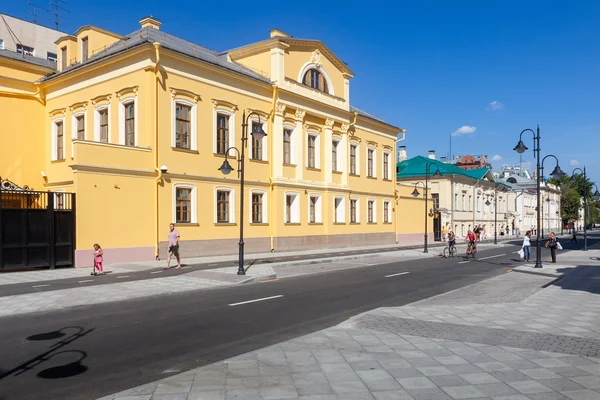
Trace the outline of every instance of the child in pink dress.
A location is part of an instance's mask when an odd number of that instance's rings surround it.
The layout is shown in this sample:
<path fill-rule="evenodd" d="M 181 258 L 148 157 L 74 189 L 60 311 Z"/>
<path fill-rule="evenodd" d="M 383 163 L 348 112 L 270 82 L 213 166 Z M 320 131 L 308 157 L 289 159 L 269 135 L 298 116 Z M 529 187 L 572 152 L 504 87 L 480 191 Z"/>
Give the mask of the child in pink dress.
<path fill-rule="evenodd" d="M 103 251 L 99 244 L 95 243 L 93 247 L 94 247 L 94 271 L 90 274 L 96 276 L 94 275 L 104 274 L 103 269 Z"/>

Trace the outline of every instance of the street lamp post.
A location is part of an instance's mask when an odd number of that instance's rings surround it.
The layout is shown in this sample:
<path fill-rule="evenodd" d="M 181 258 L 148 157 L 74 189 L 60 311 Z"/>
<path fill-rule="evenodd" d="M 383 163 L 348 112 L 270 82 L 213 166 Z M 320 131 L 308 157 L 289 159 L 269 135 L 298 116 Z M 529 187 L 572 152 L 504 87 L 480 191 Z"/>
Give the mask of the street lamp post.
<path fill-rule="evenodd" d="M 494 244 L 497 244 L 497 191 L 498 185 L 495 185 L 494 190 Z M 487 198 L 485 205 L 488 206 L 491 204 Z"/>
<path fill-rule="evenodd" d="M 538 124 L 536 132 L 529 128 L 525 129 L 521 132 L 519 141 L 514 149 L 517 153 L 521 154 L 528 149 L 522 141 L 522 136 L 524 132 L 528 131 L 533 134 L 534 144 L 534 148 L 533 150 L 536 157 L 536 183 L 537 217 L 537 224 L 536 259 L 535 268 L 542 268 L 540 238 L 540 216 L 541 218 L 540 209 L 541 205 L 540 192 L 541 168 L 540 151 L 540 130 Z M 560 169 L 558 165 L 558 159 L 557 164 L 555 171 L 559 175 L 558 179 L 564 174 Z"/>
<path fill-rule="evenodd" d="M 550 198 L 548 197 L 546 198 L 547 208 L 547 214 L 548 220 L 547 218 L 548 225 L 547 225 L 549 230 L 552 231 L 550 220 Z"/>
<path fill-rule="evenodd" d="M 428 183 L 429 179 L 430 169 L 432 165 L 436 166 L 436 170 L 433 175 L 434 177 L 438 177 L 442 176 L 438 166 L 434 163 L 426 163 L 425 174 L 424 196 L 425 198 L 425 220 L 424 243 L 424 253 L 428 253 L 428 233 L 427 229 L 428 223 Z M 420 193 L 419 193 L 417 189 L 417 185 L 422 182 L 417 182 L 413 191 L 412 194 L 413 197 L 418 197 Z"/>
<path fill-rule="evenodd" d="M 592 188 L 596 187 L 596 191 L 593 193 L 592 198 L 596 201 L 598 201 L 600 198 L 600 192 L 597 187 L 596 184 L 593 184 Z M 594 224 L 592 222 L 592 230 Z"/>
<path fill-rule="evenodd" d="M 244 207 L 244 173 L 245 149 L 247 146 L 248 137 L 247 133 L 248 129 L 248 120 L 255 114 L 258 118 L 258 123 L 255 127 L 253 123 L 253 125 L 251 134 L 255 140 L 262 140 L 266 135 L 260 122 L 260 116 L 257 112 L 252 112 L 246 117 L 246 113 L 244 110 L 242 121 L 243 121 L 242 126 L 241 151 L 234 146 L 229 148 L 225 151 L 225 159 L 219 170 L 225 175 L 230 174 L 233 170 L 227 159 L 230 150 L 235 150 L 238 155 L 237 161 L 238 163 L 238 167 L 237 172 L 240 179 L 240 217 L 239 262 L 237 275 L 245 275 L 244 264 Z"/>
<path fill-rule="evenodd" d="M 571 179 L 573 179 L 573 176 L 577 170 L 581 171 L 582 175 L 583 175 L 584 199 L 583 198 L 584 204 L 584 249 L 582 250 L 586 251 L 588 250 L 587 245 L 587 219 L 588 221 L 587 212 L 587 181 L 586 168 L 584 165 L 583 170 L 580 168 L 576 168 L 573 170 Z"/>

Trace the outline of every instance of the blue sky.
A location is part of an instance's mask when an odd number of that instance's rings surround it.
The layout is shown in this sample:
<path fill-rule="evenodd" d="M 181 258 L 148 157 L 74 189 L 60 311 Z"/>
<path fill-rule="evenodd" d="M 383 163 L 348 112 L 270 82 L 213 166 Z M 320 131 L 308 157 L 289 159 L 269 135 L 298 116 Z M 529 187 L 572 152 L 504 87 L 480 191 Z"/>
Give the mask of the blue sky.
<path fill-rule="evenodd" d="M 267 38 L 269 30 L 276 27 L 294 36 L 321 40 L 356 73 L 350 84 L 352 104 L 407 130 L 406 144 L 409 157 L 435 149 L 438 155 L 448 155 L 449 137 L 452 132 L 472 132 L 453 137 L 452 150 L 454 154 L 487 154 L 495 166 L 519 163 L 519 156 L 512 150 L 522 129 L 540 126 L 542 131 L 542 154 L 555 154 L 566 173 L 586 164 L 592 180 L 600 179 L 599 147 L 600 113 L 600 2 L 583 0 L 573 1 L 455 1 L 283 2 L 212 2 L 181 0 L 170 4 L 163 1 L 126 2 L 113 0 L 87 2 L 70 0 L 68 7 L 70 11 L 61 29 L 71 33 L 81 26 L 91 24 L 123 34 L 136 30 L 141 17 L 151 14 L 164 22 L 161 29 L 215 50 L 225 50 Z M 29 19 L 27 1 L 21 0 L 4 4 L 1 11 L 25 19 Z M 534 162 L 531 149 L 523 155 L 524 164 Z M 524 138 L 527 146 L 533 148 L 532 135 Z M 546 160 L 546 171 L 554 167 L 553 159 Z"/>

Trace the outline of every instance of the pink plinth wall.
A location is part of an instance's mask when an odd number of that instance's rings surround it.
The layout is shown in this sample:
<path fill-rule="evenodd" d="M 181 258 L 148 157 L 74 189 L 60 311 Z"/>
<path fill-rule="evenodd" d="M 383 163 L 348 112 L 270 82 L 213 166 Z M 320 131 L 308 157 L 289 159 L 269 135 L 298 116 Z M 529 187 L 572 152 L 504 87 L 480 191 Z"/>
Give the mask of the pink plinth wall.
<path fill-rule="evenodd" d="M 151 261 L 155 259 L 154 251 L 154 247 L 133 247 L 129 248 L 107 248 L 102 250 L 104 254 L 103 259 L 105 265 L 120 263 L 142 261 Z M 92 248 L 87 250 L 75 250 L 75 267 L 91 267 L 93 264 L 93 259 Z"/>
<path fill-rule="evenodd" d="M 423 245 L 424 241 L 424 233 L 412 233 L 408 234 L 398 234 L 398 246 L 404 246 Z M 434 233 L 432 232 L 428 234 L 428 244 L 434 243 Z"/>

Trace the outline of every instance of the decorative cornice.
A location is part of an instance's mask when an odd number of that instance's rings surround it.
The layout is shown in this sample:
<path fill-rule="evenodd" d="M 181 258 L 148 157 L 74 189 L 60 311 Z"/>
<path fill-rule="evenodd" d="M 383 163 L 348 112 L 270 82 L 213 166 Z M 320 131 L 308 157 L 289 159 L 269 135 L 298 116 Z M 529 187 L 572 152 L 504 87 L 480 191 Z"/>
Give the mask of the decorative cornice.
<path fill-rule="evenodd" d="M 347 134 L 349 130 L 350 126 L 350 124 L 346 123 L 342 123 L 341 128 L 342 133 Z"/>
<path fill-rule="evenodd" d="M 111 94 L 107 94 L 105 95 L 101 95 L 96 97 L 91 100 L 92 105 L 95 105 L 101 102 L 105 101 L 109 103 L 110 105 Z"/>
<path fill-rule="evenodd" d="M 138 93 L 139 86 L 134 86 L 130 87 L 127 87 L 120 90 L 116 92 L 116 96 L 118 99 L 127 94 L 132 93 L 133 93 L 134 96 L 137 96 L 137 91 Z"/>
<path fill-rule="evenodd" d="M 72 104 L 74 105 L 69 106 L 69 110 L 72 112 L 78 109 L 87 107 L 87 101 L 82 101 L 84 102 L 79 102 Z"/>
<path fill-rule="evenodd" d="M 328 129 L 332 129 L 335 123 L 335 120 L 330 118 L 327 118 L 325 124 Z"/>
<path fill-rule="evenodd" d="M 322 129 L 318 126 L 310 124 L 306 124 L 308 125 L 305 125 L 307 131 L 312 131 L 316 132 L 321 133 Z"/>
<path fill-rule="evenodd" d="M 298 121 L 286 118 L 285 118 L 283 122 L 284 125 L 295 126 Z"/>
<path fill-rule="evenodd" d="M 255 113 L 266 120 L 269 116 L 269 114 L 261 110 L 253 109 L 249 108 L 245 110 L 248 116 L 252 113 Z"/>
<path fill-rule="evenodd" d="M 368 140 L 367 139 L 366 144 L 369 146 L 376 147 L 374 148 L 378 147 L 378 143 L 374 141 Z"/>
<path fill-rule="evenodd" d="M 295 113 L 295 117 L 296 119 L 301 121 L 305 118 L 306 112 L 305 110 L 297 109 Z"/>
<path fill-rule="evenodd" d="M 363 140 L 359 137 L 355 135 L 351 135 L 350 137 L 349 135 L 349 140 L 352 141 L 359 143 Z"/>
<path fill-rule="evenodd" d="M 342 132 L 338 131 L 333 131 L 332 134 L 332 136 L 336 136 L 337 137 L 342 138 L 343 136 Z"/>
<path fill-rule="evenodd" d="M 187 97 L 191 99 L 195 102 L 201 101 L 201 97 L 200 95 L 184 89 L 170 88 L 169 88 L 172 98 L 183 96 Z"/>
<path fill-rule="evenodd" d="M 211 99 L 213 104 L 214 108 L 227 108 L 233 111 L 238 111 L 238 106 L 230 102 L 222 100 L 215 99 Z"/>
<path fill-rule="evenodd" d="M 279 102 L 278 101 L 275 105 L 275 114 L 279 116 L 283 116 L 285 112 L 287 106 L 286 105 Z"/>
<path fill-rule="evenodd" d="M 49 112 L 50 117 L 53 118 L 57 116 L 62 114 L 63 118 L 65 116 L 66 112 L 66 108 L 58 108 L 60 109 L 56 109 Z"/>
<path fill-rule="evenodd" d="M 391 150 L 389 151 L 393 150 L 393 147 L 388 145 L 382 145 L 382 148 L 386 150 Z"/>

